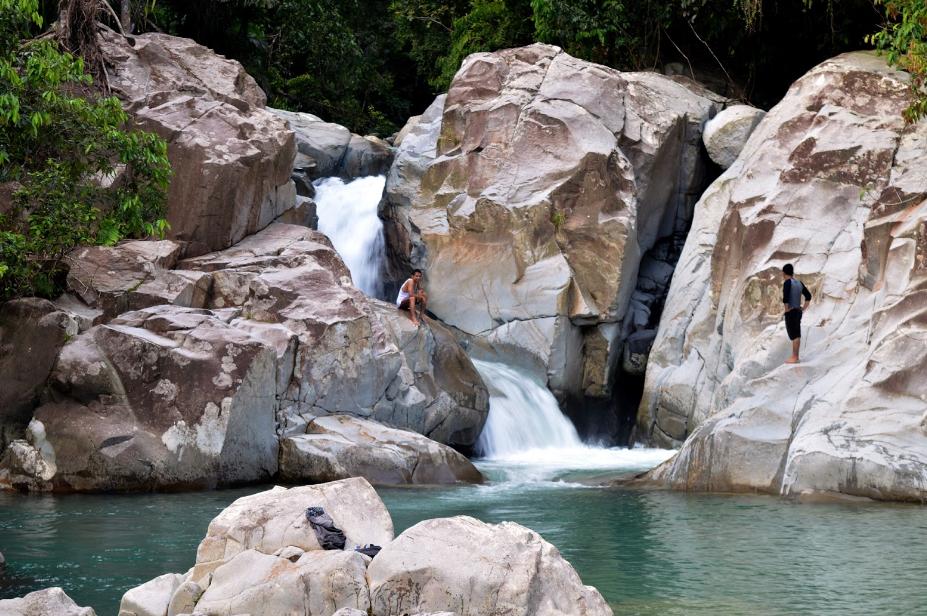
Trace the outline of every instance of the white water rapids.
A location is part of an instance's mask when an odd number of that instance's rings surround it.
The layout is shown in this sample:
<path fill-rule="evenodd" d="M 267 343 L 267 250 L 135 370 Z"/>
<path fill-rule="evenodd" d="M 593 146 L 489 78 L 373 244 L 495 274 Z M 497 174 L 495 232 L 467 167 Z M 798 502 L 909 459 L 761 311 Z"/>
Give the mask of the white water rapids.
<path fill-rule="evenodd" d="M 385 246 L 382 222 L 377 213 L 385 184 L 385 176 L 369 176 L 356 179 L 347 183 L 336 177 L 320 179 L 315 183 L 316 195 L 314 199 L 317 205 L 318 229 L 329 238 L 350 271 L 355 285 L 371 297 L 383 298 L 382 266 L 385 256 Z"/>
<path fill-rule="evenodd" d="M 675 451 L 669 450 L 640 448 L 598 447 L 584 444 L 569 419 L 563 415 L 555 398 L 547 388 L 529 375 L 509 365 L 493 362 L 472 360 L 490 392 L 490 412 L 476 447 L 477 452 L 484 460 L 481 466 L 503 470 L 509 481 L 532 482 L 551 480 L 561 475 L 563 470 L 578 471 L 599 471 L 618 470 L 632 472 L 648 470 L 669 458 Z"/>

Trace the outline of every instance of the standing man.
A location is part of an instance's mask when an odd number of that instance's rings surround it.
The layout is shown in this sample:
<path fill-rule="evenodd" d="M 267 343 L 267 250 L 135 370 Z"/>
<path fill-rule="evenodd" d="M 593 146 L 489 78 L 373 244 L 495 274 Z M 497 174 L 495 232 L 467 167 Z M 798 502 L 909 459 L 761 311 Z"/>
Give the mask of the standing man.
<path fill-rule="evenodd" d="M 803 283 L 793 277 L 794 269 L 792 264 L 786 264 L 782 270 L 784 278 L 783 289 L 783 299 L 785 314 L 785 323 L 788 336 L 792 343 L 792 354 L 785 362 L 789 364 L 795 364 L 799 362 L 799 353 L 801 338 L 801 321 L 803 312 L 809 305 L 812 295 Z M 800 303 L 803 296 L 805 301 L 803 307 Z"/>
<path fill-rule="evenodd" d="M 422 277 L 422 271 L 419 269 L 414 269 L 411 278 L 407 279 L 400 288 L 396 301 L 397 307 L 401 310 L 405 310 L 409 311 L 412 322 L 418 327 L 419 321 L 418 311 L 423 319 L 427 303 L 427 296 L 421 285 Z"/>

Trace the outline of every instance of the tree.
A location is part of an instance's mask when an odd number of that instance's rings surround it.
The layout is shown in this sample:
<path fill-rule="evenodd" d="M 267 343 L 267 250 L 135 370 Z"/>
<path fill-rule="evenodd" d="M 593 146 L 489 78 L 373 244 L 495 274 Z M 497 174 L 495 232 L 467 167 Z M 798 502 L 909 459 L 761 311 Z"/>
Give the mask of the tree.
<path fill-rule="evenodd" d="M 52 296 L 60 291 L 64 256 L 80 244 L 114 244 L 123 238 L 162 235 L 168 225 L 163 218 L 165 198 L 170 175 L 166 143 L 154 134 L 126 129 L 128 118 L 117 99 L 100 95 L 86 71 L 83 60 L 61 50 L 52 38 L 29 38 L 42 23 L 37 0 L 0 0 L 0 300 L 27 295 Z"/>
<path fill-rule="evenodd" d="M 880 4 L 884 4 L 887 16 L 887 24 L 868 39 L 881 51 L 886 53 L 889 63 L 911 74 L 912 102 L 903 113 L 906 121 L 913 123 L 927 116 L 927 2 L 923 0 L 876 0 Z"/>

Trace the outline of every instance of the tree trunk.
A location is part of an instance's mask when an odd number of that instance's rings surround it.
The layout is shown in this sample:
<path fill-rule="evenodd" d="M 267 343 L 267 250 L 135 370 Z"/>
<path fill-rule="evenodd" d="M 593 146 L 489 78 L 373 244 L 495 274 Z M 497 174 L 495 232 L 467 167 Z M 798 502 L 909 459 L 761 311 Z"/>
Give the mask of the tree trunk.
<path fill-rule="evenodd" d="M 121 0 L 120 15 L 120 19 L 123 30 L 126 35 L 131 34 L 132 29 L 131 8 L 131 0 Z"/>

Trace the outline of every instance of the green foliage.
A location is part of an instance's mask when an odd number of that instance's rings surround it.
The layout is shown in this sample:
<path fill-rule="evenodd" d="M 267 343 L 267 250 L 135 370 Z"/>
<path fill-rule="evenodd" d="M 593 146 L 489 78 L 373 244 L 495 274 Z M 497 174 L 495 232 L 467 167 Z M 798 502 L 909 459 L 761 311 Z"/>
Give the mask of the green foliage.
<path fill-rule="evenodd" d="M 454 19 L 450 35 L 449 47 L 439 58 L 435 65 L 440 72 L 430 83 L 439 89 L 446 90 L 464 59 L 469 55 L 476 52 L 497 50 L 527 44 L 533 41 L 531 21 L 528 17 L 527 0 L 472 0 L 469 12 L 460 17 Z"/>
<path fill-rule="evenodd" d="M 153 134 L 125 129 L 128 119 L 117 99 L 97 97 L 81 60 L 62 52 L 50 40 L 27 40 L 31 31 L 41 25 L 37 0 L 0 0 L 0 93 L 0 292 L 0 299 L 34 294 L 48 296 L 58 293 L 64 255 L 81 244 L 114 244 L 123 238 L 162 235 L 168 226 L 162 214 L 170 173 L 165 142 Z"/>
<path fill-rule="evenodd" d="M 869 38 L 876 48 L 885 53 L 890 64 L 910 73 L 911 79 L 912 102 L 903 114 L 907 122 L 915 122 L 927 116 L 927 2 L 923 0 L 875 0 L 880 4 L 884 4 L 887 15 L 887 23 L 883 28 Z"/>

